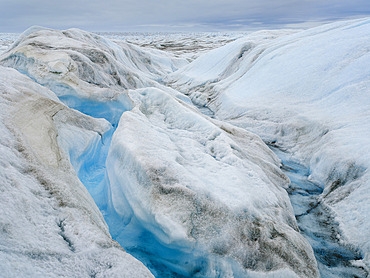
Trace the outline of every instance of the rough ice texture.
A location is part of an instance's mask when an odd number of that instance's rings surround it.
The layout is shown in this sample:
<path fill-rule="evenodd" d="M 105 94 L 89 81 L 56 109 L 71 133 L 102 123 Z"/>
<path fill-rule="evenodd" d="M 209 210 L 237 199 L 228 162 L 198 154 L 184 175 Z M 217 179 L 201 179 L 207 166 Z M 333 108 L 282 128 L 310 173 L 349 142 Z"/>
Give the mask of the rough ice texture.
<path fill-rule="evenodd" d="M 128 33 L 102 32 L 101 35 L 110 39 L 118 43 L 122 40 L 142 47 L 162 50 L 173 54 L 177 57 L 184 58 L 191 61 L 212 49 L 220 47 L 241 37 L 245 36 L 248 32 L 218 32 L 176 33 L 134 33 L 126 32 Z"/>
<path fill-rule="evenodd" d="M 167 78 L 167 82 L 173 87 L 187 94 L 196 102 L 209 107 L 216 113 L 216 117 L 259 134 L 267 142 L 271 142 L 292 152 L 294 157 L 309 167 L 311 180 L 321 183 L 325 188 L 320 201 L 324 205 L 330 207 L 341 230 L 341 240 L 343 244 L 352 244 L 363 252 L 365 267 L 370 268 L 370 223 L 369 219 L 370 205 L 370 139 L 370 99 L 369 95 L 370 77 L 370 51 L 369 47 L 370 29 L 370 18 L 339 22 L 288 35 L 284 33 L 280 37 L 269 39 L 256 33 L 205 54 Z"/>
<path fill-rule="evenodd" d="M 64 31 L 60 31 L 36 27 L 32 27 L 23 33 L 8 51 L 2 54 L 0 58 L 2 65 L 13 67 L 30 76 L 39 83 L 46 86 L 56 92 L 58 96 L 66 98 L 72 94 L 82 98 L 88 98 L 96 100 L 110 100 L 116 98 L 123 90 L 151 86 L 157 83 L 153 80 L 187 63 L 184 59 L 175 58 L 164 52 L 157 50 L 144 50 L 136 46 L 122 42 L 118 45 L 97 35 L 76 29 L 71 29 Z"/>
<path fill-rule="evenodd" d="M 317 277 L 318 271 L 312 249 L 304 238 L 299 234 L 289 200 L 284 188 L 289 181 L 279 169 L 279 161 L 258 137 L 244 130 L 199 114 L 187 98 L 157 82 L 164 75 L 186 62 L 155 50 L 144 50 L 121 42 L 120 46 L 98 36 L 79 30 L 56 31 L 42 28 L 32 28 L 23 34 L 13 47 L 0 57 L 1 64 L 15 68 L 53 91 L 64 103 L 83 110 L 85 104 L 100 112 L 103 104 L 110 111 L 118 107 L 109 104 L 118 102 L 120 111 L 133 109 L 123 114 L 118 128 L 114 135 L 107 162 L 110 197 L 106 205 L 121 217 L 122 229 L 131 221 L 149 233 L 160 245 L 150 244 L 139 247 L 156 254 L 156 250 L 167 246 L 177 257 L 169 257 L 157 251 L 159 259 L 166 265 L 185 275 L 222 276 L 294 276 Z M 111 130 L 107 121 L 93 119 L 76 112 L 71 112 L 53 96 L 56 105 L 52 107 L 40 101 L 24 103 L 25 107 L 31 107 L 30 120 L 34 116 L 45 124 L 37 126 L 53 126 L 43 131 L 45 142 L 34 139 L 35 131 L 27 125 L 18 127 L 24 129 L 32 151 L 39 152 L 39 159 L 57 171 L 63 171 L 63 178 L 69 178 L 63 167 L 70 169 L 67 152 L 77 171 L 80 166 L 75 156 L 81 156 L 98 138 Z M 72 242 L 67 227 L 74 227 L 75 223 L 67 225 L 68 217 L 57 225 L 65 243 Z M 71 170 L 70 174 L 84 193 L 74 192 L 71 201 L 88 195 Z M 91 246 L 90 242 L 99 237 L 99 233 L 90 232 L 85 242 L 81 240 L 81 245 Z M 114 112 L 103 117 L 115 125 L 119 114 Z M 77 243 L 66 244 L 68 249 L 75 254 Z M 82 201 L 76 201 L 76 210 L 70 218 L 77 216 Z M 122 266 L 134 271 L 135 262 L 130 269 L 124 262 Z M 105 228 L 105 236 L 109 238 L 101 217 L 100 222 Z M 144 269 L 138 268 L 139 274 L 146 273 Z M 64 110 L 54 115 L 62 105 Z M 86 226 L 85 221 L 80 221 L 81 227 Z M 38 108 L 32 108 L 34 103 Z"/>
<path fill-rule="evenodd" d="M 122 249 L 117 242 L 113 241 L 102 216 L 91 197 L 77 177 L 69 161 L 69 157 L 60 147 L 57 141 L 59 127 L 68 125 L 79 131 L 74 134 L 84 136 L 87 141 L 80 145 L 83 149 L 99 132 L 104 133 L 109 127 L 105 120 L 96 120 L 70 109 L 61 103 L 54 93 L 42 87 L 13 69 L 0 67 L 0 128 L 1 132 L 0 145 L 1 158 L 0 163 L 1 190 L 0 197 L 0 251 L 1 277 L 76 277 L 77 273 L 81 277 L 152 277 L 151 273 L 138 261 Z"/>
<path fill-rule="evenodd" d="M 128 223 L 133 217 L 163 245 L 190 255 L 186 258 L 188 263 L 175 256 L 166 263 L 178 263 L 179 271 L 188 275 L 197 270 L 201 276 L 233 276 L 248 275 L 246 270 L 271 271 L 287 268 L 305 277 L 317 277 L 317 268 L 311 247 L 299 233 L 287 194 L 283 187 L 290 181 L 279 169 L 279 162 L 273 153 L 265 145 L 260 138 L 246 131 L 201 115 L 191 107 L 162 90 L 154 88 L 148 88 L 128 92 L 136 107 L 122 115 L 118 128 L 114 135 L 107 161 L 107 168 L 110 182 L 111 206 Z M 204 266 L 194 266 L 194 261 L 205 260 Z"/>
<path fill-rule="evenodd" d="M 0 33 L 0 54 L 8 49 L 12 44 L 18 37 L 21 34 L 13 33 Z"/>

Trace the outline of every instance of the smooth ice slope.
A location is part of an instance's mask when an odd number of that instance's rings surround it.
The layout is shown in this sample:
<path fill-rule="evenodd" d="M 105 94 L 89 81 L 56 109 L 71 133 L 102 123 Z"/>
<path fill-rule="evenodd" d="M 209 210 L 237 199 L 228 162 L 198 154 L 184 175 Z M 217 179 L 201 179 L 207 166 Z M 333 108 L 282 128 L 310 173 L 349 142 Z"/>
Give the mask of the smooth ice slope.
<path fill-rule="evenodd" d="M 286 192 L 282 186 L 287 184 L 288 180 L 279 169 L 279 161 L 257 136 L 245 131 L 217 121 L 212 121 L 170 94 L 155 88 L 149 88 L 128 92 L 135 105 L 134 109 L 124 113 L 114 136 L 107 161 L 107 167 L 110 183 L 111 207 L 122 219 L 122 234 L 129 229 L 146 231 L 152 242 L 159 241 L 159 246 L 137 241 L 138 247 L 156 255 L 151 259 L 160 261 L 184 276 L 221 277 L 253 275 L 247 270 L 262 271 L 270 271 L 279 270 L 282 276 L 294 274 L 290 270 L 306 277 L 317 277 L 316 263 L 311 248 L 298 232 L 290 203 Z M 123 223 L 129 223 L 125 230 Z M 164 252 L 158 252 L 158 248 L 162 248 Z"/>
<path fill-rule="evenodd" d="M 370 178 L 369 174 L 370 162 L 370 51 L 369 47 L 370 33 L 370 18 L 350 21 L 338 22 L 270 40 L 252 35 L 210 52 L 170 76 L 167 81 L 181 91 L 189 95 L 196 101 L 211 108 L 219 118 L 257 133 L 267 142 L 272 142 L 290 151 L 294 157 L 309 167 L 311 180 L 324 184 L 325 188 L 318 203 L 325 207 L 329 206 L 335 220 L 339 222 L 338 240 L 344 244 L 349 243 L 362 250 L 367 269 L 370 265 L 370 224 L 369 220 L 370 204 Z"/>
<path fill-rule="evenodd" d="M 1 277 L 76 277 L 77 273 L 81 277 L 152 277 L 151 273 L 138 261 L 124 251 L 111 237 L 101 214 L 85 188 L 78 179 L 69 161 L 69 157 L 59 145 L 56 139 L 72 141 L 60 133 L 59 129 L 68 127 L 75 130 L 75 139 L 85 139 L 78 142 L 82 150 L 101 133 L 106 132 L 111 126 L 104 120 L 96 120 L 68 108 L 60 102 L 54 94 L 13 69 L 0 67 L 0 128 L 1 132 L 0 143 L 1 158 L 0 163 L 1 188 L 0 197 L 0 253 Z"/>

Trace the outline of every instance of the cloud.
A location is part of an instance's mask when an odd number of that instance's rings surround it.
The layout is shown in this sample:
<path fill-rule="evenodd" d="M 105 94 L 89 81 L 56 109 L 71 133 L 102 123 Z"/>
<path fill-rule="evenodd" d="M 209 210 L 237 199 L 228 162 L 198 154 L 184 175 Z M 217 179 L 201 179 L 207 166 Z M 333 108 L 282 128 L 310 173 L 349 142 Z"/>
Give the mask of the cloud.
<path fill-rule="evenodd" d="M 51 1 L 43 0 L 19 0 L 17 1 L 7 1 L 0 6 L 0 32 L 20 32 L 32 25 L 39 25 L 53 28 L 64 29 L 72 27 L 76 27 L 92 31 L 125 31 L 156 30 L 165 31 L 166 29 L 195 31 L 200 30 L 250 29 L 256 26 L 278 28 L 290 24 L 295 24 L 303 22 L 323 21 L 358 16 L 366 16 L 370 15 L 368 0 L 319 0 L 262 0 L 258 1 L 240 0 L 190 0 L 186 1 L 182 0 L 108 0 L 102 1 L 92 0 L 88 2 L 80 0 Z"/>

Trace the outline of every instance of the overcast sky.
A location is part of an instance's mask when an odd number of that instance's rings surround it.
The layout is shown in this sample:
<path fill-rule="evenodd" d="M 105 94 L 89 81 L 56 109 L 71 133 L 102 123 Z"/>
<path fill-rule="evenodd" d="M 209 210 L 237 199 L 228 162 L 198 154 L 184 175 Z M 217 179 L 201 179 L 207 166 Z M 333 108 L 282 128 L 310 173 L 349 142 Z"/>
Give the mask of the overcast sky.
<path fill-rule="evenodd" d="M 323 22 L 348 18 L 370 16 L 370 0 L 238 0 L 123 0 L 106 0 L 102 1 L 92 0 L 88 1 L 78 0 L 0 0 L 0 32 L 21 32 L 33 25 L 37 25 L 59 29 L 64 29 L 75 27 L 90 31 L 212 31 L 235 30 L 250 30 L 255 29 L 293 27 L 303 25 L 308 26 Z"/>

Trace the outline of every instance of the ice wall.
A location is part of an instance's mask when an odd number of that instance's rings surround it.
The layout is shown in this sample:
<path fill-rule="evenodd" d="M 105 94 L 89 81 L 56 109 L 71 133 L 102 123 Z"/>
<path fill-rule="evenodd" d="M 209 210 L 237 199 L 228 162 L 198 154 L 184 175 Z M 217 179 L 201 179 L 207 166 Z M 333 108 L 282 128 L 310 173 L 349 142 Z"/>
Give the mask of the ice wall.
<path fill-rule="evenodd" d="M 77 272 L 80 276 L 131 277 L 152 277 L 151 273 L 138 261 L 128 254 L 112 239 L 102 216 L 91 197 L 76 175 L 68 156 L 57 142 L 60 130 L 68 126 L 70 130 L 75 130 L 78 135 L 72 140 L 79 140 L 79 146 L 83 149 L 101 133 L 105 133 L 110 125 L 104 120 L 96 120 L 68 108 L 60 102 L 54 93 L 14 70 L 0 66 L 0 127 L 1 131 L 0 148 L 1 157 L 0 170 L 1 182 L 0 205 L 1 212 L 0 219 L 0 253 L 1 277 L 75 277 Z"/>

